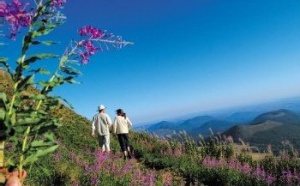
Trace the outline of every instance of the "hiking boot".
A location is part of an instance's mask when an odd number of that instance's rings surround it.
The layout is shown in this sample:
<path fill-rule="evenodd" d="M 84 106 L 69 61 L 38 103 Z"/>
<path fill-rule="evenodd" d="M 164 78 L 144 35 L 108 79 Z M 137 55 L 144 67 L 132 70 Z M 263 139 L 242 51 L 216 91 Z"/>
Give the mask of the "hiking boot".
<path fill-rule="evenodd" d="M 132 158 L 132 157 L 130 153 L 128 155 L 129 160 L 130 159 Z"/>

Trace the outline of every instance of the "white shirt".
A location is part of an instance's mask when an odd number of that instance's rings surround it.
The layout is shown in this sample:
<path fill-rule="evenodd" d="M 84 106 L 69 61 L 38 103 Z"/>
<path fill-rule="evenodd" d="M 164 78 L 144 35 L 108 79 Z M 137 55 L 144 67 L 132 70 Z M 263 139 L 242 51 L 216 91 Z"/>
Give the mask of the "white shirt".
<path fill-rule="evenodd" d="M 109 129 L 112 124 L 112 122 L 108 114 L 104 113 L 97 113 L 93 118 L 92 128 L 92 132 L 94 135 L 95 128 L 100 136 L 108 135 L 110 133 Z"/>
<path fill-rule="evenodd" d="M 132 126 L 132 124 L 128 117 L 126 117 L 126 119 L 122 116 L 116 116 L 114 121 L 113 128 L 113 132 L 119 134 L 126 134 L 130 131 L 129 130 Z"/>

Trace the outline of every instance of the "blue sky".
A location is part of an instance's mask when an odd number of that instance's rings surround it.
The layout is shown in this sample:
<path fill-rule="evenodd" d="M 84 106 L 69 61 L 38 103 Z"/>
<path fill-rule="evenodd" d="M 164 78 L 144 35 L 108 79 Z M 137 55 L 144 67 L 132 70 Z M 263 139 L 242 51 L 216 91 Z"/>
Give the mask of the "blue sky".
<path fill-rule="evenodd" d="M 79 85 L 68 85 L 58 89 L 54 93 L 67 99 L 74 107 L 75 111 L 91 119 L 100 103 L 106 105 L 108 113 L 113 117 L 115 109 L 122 108 L 126 111 L 133 122 L 137 124 L 166 119 L 200 111 L 207 111 L 222 108 L 270 101 L 276 99 L 300 95 L 300 0 L 253 0 L 249 1 L 233 0 L 130 0 L 126 1 L 122 0 L 69 0 L 64 9 L 64 13 L 68 17 L 67 22 L 53 33 L 54 40 L 58 40 L 62 43 L 54 51 L 61 53 L 70 39 L 76 38 L 77 30 L 80 26 L 91 25 L 121 35 L 126 40 L 134 42 L 134 46 L 128 46 L 120 50 L 112 50 L 98 54 L 92 57 L 90 63 L 80 68 L 83 74 L 78 80 L 83 82 Z"/>

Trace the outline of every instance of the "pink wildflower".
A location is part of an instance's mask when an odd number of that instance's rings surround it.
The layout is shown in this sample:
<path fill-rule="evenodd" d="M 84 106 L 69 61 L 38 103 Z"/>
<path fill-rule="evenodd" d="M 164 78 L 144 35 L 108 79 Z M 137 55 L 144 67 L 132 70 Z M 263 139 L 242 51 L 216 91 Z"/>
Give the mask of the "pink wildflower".
<path fill-rule="evenodd" d="M 88 36 L 92 38 L 100 38 L 104 36 L 105 34 L 104 32 L 94 27 L 90 26 L 85 26 L 81 28 L 78 31 L 80 36 Z"/>
<path fill-rule="evenodd" d="M 6 2 L 2 1 L 0 1 L 0 17 L 5 17 L 7 15 L 8 11 L 7 5 Z"/>
<path fill-rule="evenodd" d="M 62 7 L 65 2 L 66 4 L 66 0 L 54 0 L 51 2 L 51 6 L 61 8 Z"/>
<path fill-rule="evenodd" d="M 269 174 L 267 175 L 266 176 L 266 181 L 268 185 L 271 185 L 275 180 L 276 182 L 276 177 L 270 174 Z"/>
<path fill-rule="evenodd" d="M 26 8 L 28 4 L 23 5 L 23 3 L 18 0 L 14 0 L 11 4 L 8 4 L 3 1 L 0 1 L 0 17 L 4 18 L 4 19 L 11 27 L 11 31 L 10 38 L 15 38 L 15 37 L 17 33 L 20 29 L 22 27 L 27 27 L 31 24 L 32 14 L 33 13 L 27 12 L 25 11 L 25 7 Z"/>

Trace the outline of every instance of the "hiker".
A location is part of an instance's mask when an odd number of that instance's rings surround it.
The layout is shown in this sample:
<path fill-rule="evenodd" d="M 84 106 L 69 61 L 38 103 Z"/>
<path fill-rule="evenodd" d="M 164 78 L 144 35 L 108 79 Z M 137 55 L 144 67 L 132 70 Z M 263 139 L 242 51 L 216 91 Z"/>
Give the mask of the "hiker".
<path fill-rule="evenodd" d="M 104 105 L 100 105 L 98 108 L 98 112 L 100 112 L 93 117 L 92 130 L 92 136 L 95 136 L 95 130 L 97 131 L 98 135 L 99 146 L 102 148 L 102 152 L 110 152 L 110 128 L 112 124 L 111 118 L 109 116 L 106 112 L 106 108 Z"/>
<path fill-rule="evenodd" d="M 131 150 L 129 144 L 128 134 L 129 130 L 132 126 L 132 124 L 128 117 L 127 118 L 126 113 L 124 113 L 122 109 L 115 110 L 117 115 L 115 118 L 113 126 L 113 131 L 116 135 L 117 133 L 119 143 L 122 151 L 124 154 L 124 158 L 125 160 L 129 158 L 130 160 L 131 158 Z"/>

